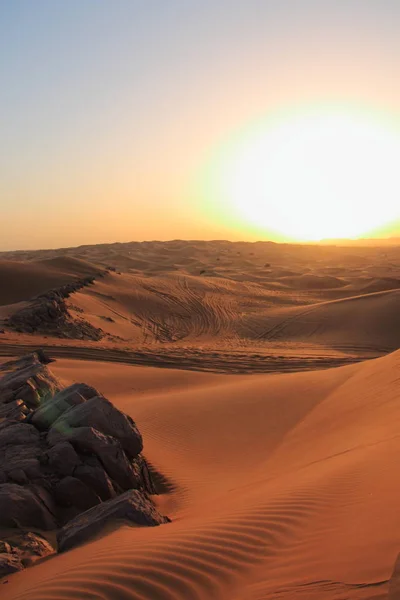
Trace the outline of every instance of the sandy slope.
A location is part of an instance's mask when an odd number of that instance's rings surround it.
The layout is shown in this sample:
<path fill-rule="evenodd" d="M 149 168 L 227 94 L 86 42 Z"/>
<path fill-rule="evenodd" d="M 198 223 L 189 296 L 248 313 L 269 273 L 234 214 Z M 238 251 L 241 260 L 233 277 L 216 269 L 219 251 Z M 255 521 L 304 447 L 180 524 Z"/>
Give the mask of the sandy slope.
<path fill-rule="evenodd" d="M 53 288 L 61 286 L 72 280 L 85 276 L 92 275 L 99 270 L 94 265 L 82 260 L 75 258 L 62 257 L 54 259 L 29 261 L 18 262 L 20 261 L 0 260 L 0 306 L 20 302 Z"/>
<path fill-rule="evenodd" d="M 136 419 L 145 436 L 146 455 L 168 477 L 170 492 L 159 499 L 174 521 L 170 524 L 156 529 L 132 529 L 125 526 L 103 538 L 9 578 L 2 591 L 4 598 L 54 599 L 58 598 L 219 600 L 320 599 L 386 599 L 389 579 L 400 545 L 400 522 L 399 517 L 400 479 L 397 475 L 397 460 L 400 450 L 399 424 L 400 420 L 400 351 L 379 359 L 328 371 L 275 375 L 229 376 L 161 370 L 65 360 L 54 363 L 54 372 L 65 380 L 84 380 L 95 385 Z"/>

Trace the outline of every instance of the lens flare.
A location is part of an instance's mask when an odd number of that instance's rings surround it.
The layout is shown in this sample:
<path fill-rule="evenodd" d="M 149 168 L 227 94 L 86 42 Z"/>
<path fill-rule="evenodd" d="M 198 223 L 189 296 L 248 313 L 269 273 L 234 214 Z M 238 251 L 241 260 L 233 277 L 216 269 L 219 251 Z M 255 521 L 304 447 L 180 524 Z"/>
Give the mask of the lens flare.
<path fill-rule="evenodd" d="M 292 240 L 317 240 L 327 238 L 352 238 L 359 237 L 398 219 L 400 214 L 400 178 L 399 173 L 400 135 L 394 124 L 372 115 L 339 111 L 314 110 L 274 120 L 236 137 L 235 141 L 223 148 L 209 170 L 207 194 L 214 207 L 219 206 L 221 218 L 235 219 L 253 226 L 260 230 L 264 229 Z"/>

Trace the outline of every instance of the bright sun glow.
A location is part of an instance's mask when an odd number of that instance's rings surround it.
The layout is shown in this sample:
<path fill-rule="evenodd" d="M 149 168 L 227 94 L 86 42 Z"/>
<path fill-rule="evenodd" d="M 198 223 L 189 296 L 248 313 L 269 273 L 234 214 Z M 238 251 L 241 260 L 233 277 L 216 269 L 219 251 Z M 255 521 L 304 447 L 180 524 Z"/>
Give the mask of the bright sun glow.
<path fill-rule="evenodd" d="M 398 218 L 400 211 L 400 178 L 399 173 L 400 143 L 399 132 L 370 116 L 336 112 L 313 112 L 302 116 L 296 115 L 257 129 L 224 151 L 213 171 L 212 193 L 229 211 L 233 210 L 240 219 L 296 240 L 317 240 L 325 238 L 359 237 Z"/>

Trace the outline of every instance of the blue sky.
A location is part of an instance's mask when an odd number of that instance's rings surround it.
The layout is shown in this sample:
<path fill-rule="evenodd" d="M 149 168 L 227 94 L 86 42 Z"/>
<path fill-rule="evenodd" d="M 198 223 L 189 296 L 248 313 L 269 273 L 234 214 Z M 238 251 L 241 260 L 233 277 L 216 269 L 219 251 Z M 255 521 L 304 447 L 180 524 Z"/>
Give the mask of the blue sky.
<path fill-rule="evenodd" d="M 398 117 L 400 41 L 399 37 L 400 2 L 381 0 L 180 1 L 61 0 L 0 0 L 0 248 L 44 247 L 117 240 L 187 237 L 246 237 L 246 231 L 231 233 L 223 223 L 213 221 L 192 196 L 192 183 L 214 149 L 237 130 L 283 107 L 322 101 L 346 101 L 372 107 Z"/>

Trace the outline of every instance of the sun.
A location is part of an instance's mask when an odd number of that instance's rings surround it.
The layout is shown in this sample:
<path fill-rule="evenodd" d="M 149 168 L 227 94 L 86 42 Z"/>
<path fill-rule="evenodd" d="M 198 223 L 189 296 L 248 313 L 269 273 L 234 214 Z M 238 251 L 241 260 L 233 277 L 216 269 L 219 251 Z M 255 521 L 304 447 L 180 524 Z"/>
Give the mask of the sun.
<path fill-rule="evenodd" d="M 261 230 L 266 229 L 292 240 L 317 240 L 329 238 L 357 238 L 398 218 L 400 213 L 400 177 L 399 173 L 400 143 L 399 131 L 389 122 L 370 115 L 339 111 L 311 110 L 304 113 L 280 118 L 240 135 L 222 151 L 213 165 L 210 191 L 214 202 L 219 203 L 232 216 Z"/>

